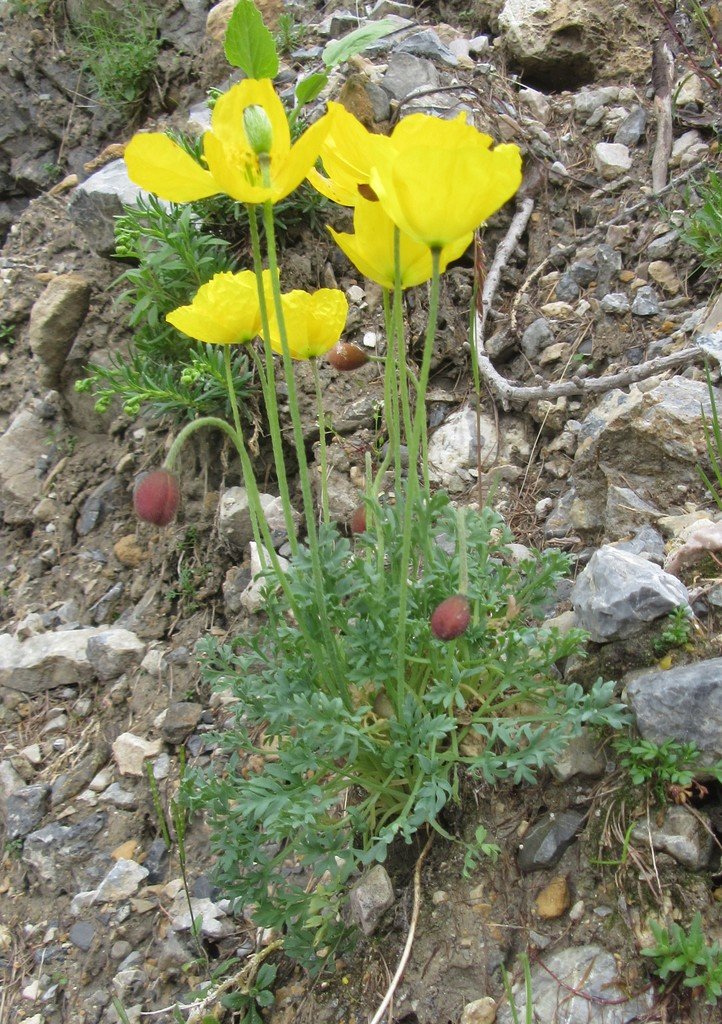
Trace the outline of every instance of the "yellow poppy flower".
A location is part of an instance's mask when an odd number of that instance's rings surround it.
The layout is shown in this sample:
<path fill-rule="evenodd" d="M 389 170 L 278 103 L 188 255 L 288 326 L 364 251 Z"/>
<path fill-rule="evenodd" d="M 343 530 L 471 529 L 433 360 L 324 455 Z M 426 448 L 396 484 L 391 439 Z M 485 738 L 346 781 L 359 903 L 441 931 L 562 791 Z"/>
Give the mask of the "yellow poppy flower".
<path fill-rule="evenodd" d="M 342 291 L 335 289 L 321 289 L 312 294 L 298 289 L 281 296 L 283 315 L 290 354 L 293 359 L 309 359 L 323 355 L 337 343 L 344 329 L 348 312 L 348 303 Z M 274 310 L 270 317 L 269 331 L 271 348 L 277 353 L 282 354 L 282 346 L 277 317 Z"/>
<path fill-rule="evenodd" d="M 363 186 L 369 187 L 369 178 L 375 155 L 378 151 L 390 147 L 390 141 L 388 137 L 370 132 L 349 112 L 341 104 L 329 103 L 328 110 L 333 119 L 332 128 L 319 149 L 326 177 L 313 168 L 309 171 L 308 180 L 323 195 L 340 205 L 355 206 L 363 194 Z"/>
<path fill-rule="evenodd" d="M 360 199 L 354 208 L 354 234 L 340 233 L 329 227 L 329 231 L 341 249 L 363 275 L 387 289 L 392 289 L 395 284 L 394 235 L 395 225 L 379 202 L 372 202 Z M 402 289 L 418 285 L 432 277 L 432 261 L 430 248 L 400 231 L 400 262 L 401 284 Z M 444 271 L 450 262 L 460 257 L 472 241 L 474 233 L 470 231 L 441 250 L 440 272 Z"/>
<path fill-rule="evenodd" d="M 441 249 L 476 228 L 504 204 L 517 190 L 521 182 L 521 155 L 517 146 L 505 143 L 492 149 L 492 139 L 466 123 L 463 114 L 451 122 L 423 114 L 414 114 L 402 120 L 391 135 L 391 148 L 375 152 L 370 184 L 388 214 L 402 231 L 433 249 Z"/>
<path fill-rule="evenodd" d="M 247 79 L 234 86 L 218 100 L 212 112 L 211 129 L 203 135 L 203 154 L 209 170 L 203 168 L 173 140 L 161 133 L 140 133 L 133 137 L 124 151 L 128 174 L 135 183 L 164 199 L 181 203 L 224 193 L 241 202 L 259 204 L 269 200 L 275 203 L 289 194 L 301 183 L 318 157 L 320 147 L 331 125 L 331 118 L 327 114 L 306 130 L 299 140 L 292 146 L 286 114 L 270 80 Z"/>
<path fill-rule="evenodd" d="M 236 273 L 228 272 L 219 273 L 200 288 L 189 305 L 179 307 L 167 314 L 166 320 L 183 333 L 202 342 L 220 345 L 246 343 L 258 335 L 261 329 L 261 319 L 256 276 L 249 270 Z M 267 295 L 270 289 L 269 271 L 264 271 L 264 284 Z"/>

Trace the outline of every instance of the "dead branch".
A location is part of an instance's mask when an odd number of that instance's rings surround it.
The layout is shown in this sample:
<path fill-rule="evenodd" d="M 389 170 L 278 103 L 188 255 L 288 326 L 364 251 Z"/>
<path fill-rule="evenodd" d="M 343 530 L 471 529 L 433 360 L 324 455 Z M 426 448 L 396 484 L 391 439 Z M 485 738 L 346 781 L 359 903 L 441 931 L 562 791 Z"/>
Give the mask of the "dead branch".
<path fill-rule="evenodd" d="M 657 117 L 657 134 L 652 161 L 652 189 L 656 195 L 666 186 L 669 161 L 672 150 L 672 91 L 674 75 L 674 56 L 671 35 L 666 32 L 659 40 L 654 49 L 652 68 L 652 81 L 655 94 L 654 105 Z"/>

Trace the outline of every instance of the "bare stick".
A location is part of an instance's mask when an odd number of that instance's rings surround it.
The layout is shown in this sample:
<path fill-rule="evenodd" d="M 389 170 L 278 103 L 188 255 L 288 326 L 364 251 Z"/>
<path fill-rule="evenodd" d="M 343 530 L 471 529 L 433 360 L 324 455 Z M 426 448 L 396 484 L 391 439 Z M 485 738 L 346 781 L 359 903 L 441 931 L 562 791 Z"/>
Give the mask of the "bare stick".
<path fill-rule="evenodd" d="M 483 337 L 488 314 L 500 282 L 501 273 L 525 231 L 536 203 L 531 195 L 522 199 L 509 227 L 506 236 L 497 248 L 483 287 L 481 297 L 481 313 L 477 317 L 477 334 Z"/>
<path fill-rule="evenodd" d="M 656 195 L 666 187 L 669 160 L 672 150 L 672 91 L 674 71 L 674 57 L 670 33 L 665 33 L 660 39 L 654 49 L 652 68 L 652 82 L 655 93 L 654 104 L 657 116 L 657 134 L 652 161 L 652 189 Z"/>
<path fill-rule="evenodd" d="M 421 868 L 432 843 L 433 837 L 433 831 L 429 836 L 425 845 L 417 861 L 414 872 L 414 894 L 412 914 L 409 930 L 406 941 L 399 964 L 381 1004 L 369 1024 L 379 1024 L 387 1010 L 402 976 L 411 952 L 419 915 L 421 891 Z"/>

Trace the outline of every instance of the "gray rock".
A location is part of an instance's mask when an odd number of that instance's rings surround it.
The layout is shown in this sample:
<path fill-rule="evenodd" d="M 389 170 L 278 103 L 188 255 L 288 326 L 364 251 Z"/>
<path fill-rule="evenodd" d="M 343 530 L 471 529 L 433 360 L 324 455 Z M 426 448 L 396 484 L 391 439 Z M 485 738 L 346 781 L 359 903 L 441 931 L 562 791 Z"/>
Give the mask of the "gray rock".
<path fill-rule="evenodd" d="M 359 926 L 365 935 L 369 936 L 373 934 L 377 927 L 383 914 L 393 905 L 395 898 L 392 883 L 386 870 L 380 863 L 367 871 L 364 875 L 352 888 L 349 894 L 350 913 L 353 921 Z"/>
<path fill-rule="evenodd" d="M 602 299 L 600 303 L 600 307 L 603 312 L 613 315 L 623 315 L 630 311 L 630 302 L 628 298 L 624 293 L 618 292 L 608 292 Z"/>
<path fill-rule="evenodd" d="M 113 614 L 125 591 L 125 586 L 122 581 L 118 581 L 88 609 L 88 614 L 92 622 L 97 625 L 108 622 L 114 617 Z"/>
<path fill-rule="evenodd" d="M 672 230 L 658 236 L 651 241 L 647 247 L 646 252 L 646 256 L 650 261 L 663 260 L 671 256 L 676 248 L 679 240 L 679 234 L 677 230 Z"/>
<path fill-rule="evenodd" d="M 659 300 L 656 292 L 654 288 L 650 286 L 642 286 L 638 290 L 632 303 L 631 309 L 633 314 L 644 317 L 649 317 L 658 315 L 661 310 Z"/>
<path fill-rule="evenodd" d="M 408 53 L 418 57 L 427 58 L 455 67 L 459 63 L 458 59 L 452 51 L 442 43 L 435 31 L 429 29 L 414 33 L 406 37 L 395 49 L 396 53 Z"/>
<path fill-rule="evenodd" d="M 32 307 L 28 331 L 28 337 L 31 349 L 42 365 L 41 382 L 47 386 L 54 386 L 58 383 L 61 372 L 79 329 L 88 311 L 90 298 L 90 283 L 78 274 L 62 274 L 51 280 Z"/>
<path fill-rule="evenodd" d="M 138 799 L 135 793 L 128 790 L 124 789 L 120 783 L 114 782 L 99 795 L 99 802 L 105 804 L 110 804 L 115 807 L 122 810 L 133 810 L 137 808 L 138 804 Z"/>
<path fill-rule="evenodd" d="M 657 520 L 660 516 L 659 510 L 630 487 L 625 487 L 610 483 L 608 487 L 604 525 L 607 538 L 616 540 L 627 536 L 641 525 Z"/>
<path fill-rule="evenodd" d="M 22 776 L 18 773 L 9 759 L 0 760 L 0 819 L 4 820 L 7 812 L 7 806 L 8 800 L 13 794 L 22 790 L 26 784 Z"/>
<path fill-rule="evenodd" d="M 439 84 L 439 74 L 431 61 L 417 57 L 409 53 L 395 52 L 390 57 L 387 69 L 380 83 L 382 87 L 392 99 L 399 100 L 404 99 L 417 90 L 431 87 L 435 89 Z"/>
<path fill-rule="evenodd" d="M 589 632 L 592 640 L 601 643 L 628 637 L 642 631 L 647 624 L 681 606 L 687 605 L 689 596 L 686 587 L 679 580 L 645 559 L 610 545 L 606 545 L 594 553 L 588 564 L 577 579 L 572 592 L 572 603 L 581 627 Z"/>
<path fill-rule="evenodd" d="M 479 430 L 477 430 L 477 413 L 467 406 L 454 413 L 434 432 L 429 441 L 428 456 L 430 479 L 450 491 L 457 492 L 467 489 L 473 479 L 469 471 L 477 467 L 477 451 L 480 440 L 481 444 L 480 458 L 482 465 L 486 465 L 503 444 L 495 418 L 482 411 Z"/>
<path fill-rule="evenodd" d="M 143 861 L 143 866 L 148 870 L 147 883 L 150 885 L 157 884 L 164 881 L 167 874 L 169 861 L 169 852 L 167 846 L 162 838 L 156 838 L 152 843 Z"/>
<path fill-rule="evenodd" d="M 169 911 L 170 917 L 170 925 L 173 931 L 181 931 L 190 930 L 193 922 L 200 918 L 200 930 L 202 935 L 216 939 L 224 937 L 233 931 L 233 924 L 226 916 L 220 906 L 209 899 L 190 897 L 191 910 L 189 910 L 185 893 L 181 892 L 176 897 Z"/>
<path fill-rule="evenodd" d="M 573 303 L 579 298 L 580 292 L 580 287 L 572 274 L 569 272 L 562 274 L 556 286 L 555 292 L 555 296 L 558 301 Z"/>
<path fill-rule="evenodd" d="M 8 797 L 6 807 L 6 838 L 11 841 L 25 836 L 36 828 L 47 812 L 49 804 L 50 786 L 43 784 L 24 786 Z"/>
<path fill-rule="evenodd" d="M 222 586 L 224 604 L 228 612 L 232 614 L 238 614 L 242 608 L 241 598 L 251 581 L 251 573 L 248 567 L 231 566 L 227 571 Z"/>
<path fill-rule="evenodd" d="M 645 525 L 637 529 L 632 538 L 615 542 L 614 546 L 629 553 L 637 555 L 662 566 L 665 559 L 665 545 L 664 540 L 660 533 L 649 525 Z"/>
<path fill-rule="evenodd" d="M 598 269 L 597 264 L 581 260 L 571 264 L 568 272 L 581 288 L 588 288 L 597 278 L 598 274 Z"/>
<path fill-rule="evenodd" d="M 392 15 L 403 18 L 414 19 L 415 15 L 415 9 L 413 5 L 401 2 L 398 0 L 377 0 L 370 12 L 368 16 L 369 20 L 379 20 Z"/>
<path fill-rule="evenodd" d="M 75 946 L 83 951 L 87 952 L 91 946 L 96 933 L 96 928 L 92 923 L 81 921 L 76 921 L 70 928 L 68 934 L 68 938 Z"/>
<path fill-rule="evenodd" d="M 112 499 L 118 496 L 120 489 L 118 478 L 111 477 L 95 488 L 84 502 L 76 526 L 76 531 L 79 537 L 87 536 L 90 532 L 102 523 L 109 508 L 113 508 L 116 503 Z"/>
<path fill-rule="evenodd" d="M 176 702 L 169 705 L 160 728 L 161 737 L 167 742 L 176 745 L 182 743 L 195 728 L 198 723 L 203 712 L 202 705 L 192 702 Z"/>
<path fill-rule="evenodd" d="M 632 157 L 627 146 L 617 143 L 610 143 L 600 142 L 595 145 L 593 153 L 593 159 L 596 170 L 604 180 L 610 181 L 620 177 L 631 169 L 632 163 Z"/>
<path fill-rule="evenodd" d="M 90 681 L 94 673 L 87 655 L 88 641 L 100 631 L 95 628 L 89 627 L 76 630 L 68 630 L 34 636 L 24 641 L 19 641 L 9 634 L 0 634 L 0 686 L 30 694 L 38 693 L 64 685 L 75 685 Z"/>
<path fill-rule="evenodd" d="M 91 249 L 102 256 L 111 256 L 115 251 L 115 218 L 123 214 L 123 205 L 134 205 L 138 197 L 148 194 L 132 182 L 128 176 L 124 160 L 120 159 L 111 162 L 93 174 L 78 186 L 69 206 L 69 213 L 72 220 L 84 235 Z"/>
<path fill-rule="evenodd" d="M 619 89 L 615 85 L 593 89 L 582 89 L 573 96 L 573 106 L 575 115 L 578 120 L 585 121 L 600 108 L 607 106 L 617 101 L 619 96 Z"/>
<path fill-rule="evenodd" d="M 147 869 L 133 860 L 119 859 L 104 878 L 95 893 L 95 903 L 110 903 L 119 902 L 132 896 L 137 892 L 140 885 L 147 877 L 148 873 Z"/>
<path fill-rule="evenodd" d="M 616 130 L 613 141 L 616 144 L 620 144 L 629 147 L 633 147 L 637 145 L 644 132 L 646 127 L 647 117 L 646 112 L 643 107 L 636 105 L 628 114 Z"/>
<path fill-rule="evenodd" d="M 561 858 L 563 854 L 575 839 L 581 828 L 584 821 L 584 815 L 578 812 L 570 810 L 558 813 L 547 813 L 524 834 L 518 857 L 519 870 L 526 873 L 554 866 Z"/>
<path fill-rule="evenodd" d="M 547 319 L 543 317 L 539 317 L 528 326 L 523 333 L 521 341 L 521 349 L 530 361 L 537 359 L 541 351 L 553 343 L 555 339 L 552 329 Z"/>
<path fill-rule="evenodd" d="M 595 258 L 598 270 L 597 275 L 597 285 L 595 296 L 601 300 L 611 289 L 612 281 L 616 279 L 622 266 L 622 258 L 620 253 L 610 245 L 602 242 L 597 248 Z"/>
<path fill-rule="evenodd" d="M 643 738 L 660 745 L 670 738 L 682 743 L 694 743 L 702 754 L 701 765 L 711 765 L 722 759 L 722 657 L 662 671 L 656 669 L 632 674 L 625 679 L 627 697 L 636 719 L 637 727 Z"/>
<path fill-rule="evenodd" d="M 46 454 L 49 429 L 48 423 L 38 413 L 36 403 L 27 399 L 14 415 L 5 431 L 0 437 L 0 506 L 4 520 L 7 524 L 16 525 L 32 521 L 34 508 L 42 496 L 42 481 L 38 466 L 39 457 Z"/>
<path fill-rule="evenodd" d="M 642 843 L 648 843 L 650 839 L 655 850 L 669 854 L 684 867 L 691 871 L 700 871 L 707 867 L 714 848 L 714 840 L 710 827 L 705 828 L 699 818 L 688 809 L 682 806 L 671 805 L 666 808 L 662 824 L 658 825 L 649 818 L 648 825 L 641 822 L 633 829 L 632 838 Z"/>
<path fill-rule="evenodd" d="M 98 850 L 97 837 L 106 826 L 107 818 L 106 813 L 98 812 L 74 825 L 67 826 L 54 822 L 26 837 L 21 858 L 24 863 L 35 871 L 40 879 L 52 891 L 78 892 L 98 883 L 107 869 L 110 856 Z"/>
<path fill-rule="evenodd" d="M 87 659 L 99 679 L 105 681 L 115 679 L 139 665 L 148 646 L 131 631 L 119 628 L 112 628 L 105 630 L 96 630 L 87 642 Z"/>
<path fill-rule="evenodd" d="M 542 963 L 532 968 L 531 985 L 533 996 L 533 1020 L 561 1024 L 627 1024 L 643 1018 L 654 1002 L 654 992 L 649 988 L 636 997 L 629 997 L 627 982 L 614 955 L 595 945 L 568 948 L 544 957 Z M 512 995 L 518 1020 L 526 1020 L 526 994 L 523 980 L 512 987 Z M 512 1024 L 514 1018 L 511 1007 L 504 1005 L 499 1009 L 496 1020 L 497 1024 Z"/>
<path fill-rule="evenodd" d="M 219 522 L 218 526 L 220 536 L 236 550 L 242 551 L 253 538 L 248 494 L 245 488 L 240 486 L 236 486 L 227 489 L 221 496 L 219 507 Z"/>
<path fill-rule="evenodd" d="M 577 775 L 595 778 L 602 776 L 605 772 L 606 762 L 599 739 L 586 730 L 580 735 L 571 739 L 560 753 L 555 758 L 550 767 L 551 772 L 558 781 L 565 782 Z"/>

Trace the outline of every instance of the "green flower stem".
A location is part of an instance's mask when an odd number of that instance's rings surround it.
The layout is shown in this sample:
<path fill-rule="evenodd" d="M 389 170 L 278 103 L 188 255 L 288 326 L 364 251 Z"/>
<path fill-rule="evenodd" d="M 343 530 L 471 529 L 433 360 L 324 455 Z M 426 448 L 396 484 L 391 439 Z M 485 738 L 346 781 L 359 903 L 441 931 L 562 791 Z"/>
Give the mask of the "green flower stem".
<path fill-rule="evenodd" d="M 426 406 L 425 402 L 438 315 L 440 250 L 436 249 L 432 251 L 432 277 L 428 319 L 412 433 L 408 441 L 408 471 L 404 511 L 399 598 L 399 614 L 397 638 L 397 686 L 394 694 L 397 714 L 401 711 L 406 684 L 406 617 L 407 613 L 411 547 L 414 511 L 420 494 L 418 475 L 418 456 L 422 428 L 426 415 Z M 424 465 L 424 493 L 428 495 L 428 467 Z"/>
<path fill-rule="evenodd" d="M 295 378 L 283 313 L 275 239 L 275 229 L 272 203 L 268 201 L 263 204 L 263 216 L 273 297 L 281 344 L 283 365 L 288 393 L 288 399 L 297 457 L 307 533 L 308 547 L 311 559 L 316 601 L 316 608 L 326 641 L 328 658 L 336 692 L 343 700 L 346 707 L 350 708 L 352 703 L 338 648 L 337 639 L 332 630 L 326 607 L 322 569 L 320 559 L 318 539 L 305 444 L 295 383 Z"/>
<path fill-rule="evenodd" d="M 326 430 L 326 421 L 322 390 L 318 368 L 318 359 L 312 358 L 311 363 L 316 395 L 319 432 L 319 452 L 320 486 L 322 520 L 326 525 L 330 522 L 328 498 L 327 463 Z"/>
<path fill-rule="evenodd" d="M 404 439 L 408 445 L 412 431 L 408 381 L 407 376 L 406 349 L 404 331 L 402 301 L 403 292 L 401 281 L 400 254 L 400 228 L 394 227 L 394 236 L 395 283 L 393 297 L 392 316 L 393 326 L 396 342 L 398 384 L 404 428 Z"/>
<path fill-rule="evenodd" d="M 393 332 L 389 291 L 384 288 L 383 301 L 387 346 L 384 377 L 384 405 L 388 438 L 386 455 L 379 466 L 373 485 L 373 495 L 377 496 L 384 476 L 392 458 L 393 460 L 396 492 L 400 494 L 401 484 L 400 445 L 399 430 L 399 399 L 397 386 L 395 365 L 396 359 L 396 347 Z"/>
<path fill-rule="evenodd" d="M 263 268 L 256 209 L 255 205 L 247 204 L 254 266 L 257 281 L 265 361 L 265 373 L 261 365 L 257 362 L 269 424 L 274 461 L 285 522 L 292 553 L 297 554 L 298 544 L 293 516 L 283 451 L 283 445 L 278 408 L 273 354 L 270 344 L 270 338 L 268 310 L 262 276 Z"/>
<path fill-rule="evenodd" d="M 468 550 L 466 524 L 466 509 L 459 506 L 456 510 L 457 532 L 457 540 L 459 560 L 459 593 L 465 595 L 468 593 Z"/>
<path fill-rule="evenodd" d="M 217 417 L 206 416 L 191 421 L 183 427 L 174 440 L 164 461 L 164 468 L 173 471 L 178 456 L 187 439 L 198 430 L 207 427 L 221 430 L 229 436 L 238 449 L 238 435 L 235 429 L 226 421 Z"/>

